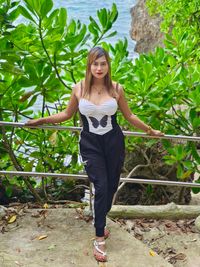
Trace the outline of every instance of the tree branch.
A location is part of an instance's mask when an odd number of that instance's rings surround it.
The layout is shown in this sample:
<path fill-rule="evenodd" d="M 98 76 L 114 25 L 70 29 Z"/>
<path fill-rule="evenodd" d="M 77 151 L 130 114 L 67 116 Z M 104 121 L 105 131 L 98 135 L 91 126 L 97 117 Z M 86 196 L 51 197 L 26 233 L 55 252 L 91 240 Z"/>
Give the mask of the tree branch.
<path fill-rule="evenodd" d="M 1 130 L 3 138 L 3 145 L 5 149 L 9 155 L 12 162 L 17 171 L 23 171 L 23 169 L 19 163 L 16 157 L 8 140 L 6 136 L 5 127 L 2 126 Z M 26 185 L 29 189 L 38 202 L 42 202 L 42 200 L 38 193 L 36 192 L 32 186 L 28 177 L 24 177 L 21 179 L 23 179 Z M 0 111 L 0 120 L 3 120 L 1 108 Z"/>

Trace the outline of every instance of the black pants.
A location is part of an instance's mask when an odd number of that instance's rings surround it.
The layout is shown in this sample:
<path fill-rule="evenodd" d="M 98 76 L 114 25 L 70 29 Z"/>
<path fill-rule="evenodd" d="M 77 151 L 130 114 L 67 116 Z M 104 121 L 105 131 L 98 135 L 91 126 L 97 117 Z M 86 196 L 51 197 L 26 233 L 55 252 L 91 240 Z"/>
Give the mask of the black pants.
<path fill-rule="evenodd" d="M 117 190 L 120 176 L 121 169 L 123 165 L 125 152 L 124 145 L 124 137 L 122 131 L 118 125 L 107 133 L 103 135 L 99 135 L 85 131 L 81 131 L 80 148 L 82 159 L 85 163 L 85 168 L 90 181 L 94 184 L 94 225 L 96 229 L 96 236 L 104 236 L 104 228 L 106 224 L 106 215 L 111 208 L 114 194 Z"/>

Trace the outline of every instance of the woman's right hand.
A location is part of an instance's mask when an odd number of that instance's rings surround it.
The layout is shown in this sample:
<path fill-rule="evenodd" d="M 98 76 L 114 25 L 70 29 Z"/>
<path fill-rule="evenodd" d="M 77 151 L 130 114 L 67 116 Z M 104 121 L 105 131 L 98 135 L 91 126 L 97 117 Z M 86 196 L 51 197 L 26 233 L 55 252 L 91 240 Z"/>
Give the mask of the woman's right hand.
<path fill-rule="evenodd" d="M 29 120 L 24 124 L 27 126 L 35 126 L 42 125 L 44 123 L 41 118 L 37 119 L 33 119 Z"/>

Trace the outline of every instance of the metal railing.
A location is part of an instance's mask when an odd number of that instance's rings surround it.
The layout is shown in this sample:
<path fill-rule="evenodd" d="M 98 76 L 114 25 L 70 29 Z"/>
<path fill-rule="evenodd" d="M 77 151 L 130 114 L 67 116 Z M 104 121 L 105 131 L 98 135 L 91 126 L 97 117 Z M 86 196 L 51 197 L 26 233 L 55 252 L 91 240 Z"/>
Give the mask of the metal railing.
<path fill-rule="evenodd" d="M 126 136 L 131 136 L 147 138 L 167 139 L 172 140 L 183 140 L 196 142 L 200 142 L 200 137 L 192 136 L 174 135 L 155 136 L 147 135 L 149 134 L 139 132 L 123 131 L 123 134 Z M 51 126 L 47 125 L 33 126 L 26 126 L 25 123 L 17 123 L 0 121 L 0 126 L 9 126 L 21 128 L 34 128 L 56 130 L 62 130 L 77 131 L 81 131 L 82 127 L 78 127 L 62 126 L 57 125 Z"/>
<path fill-rule="evenodd" d="M 16 176 L 16 175 L 20 176 L 45 177 L 51 177 L 56 178 L 67 179 L 72 178 L 85 180 L 89 178 L 88 177 L 87 175 L 78 174 L 78 175 L 73 174 L 55 173 L 29 172 L 19 171 L 0 171 L 0 176 L 4 176 L 7 175 L 12 176 Z M 193 187 L 195 187 L 200 188 L 200 184 L 187 182 L 160 180 L 142 179 L 130 178 L 126 178 L 130 176 L 129 175 L 125 178 L 120 178 L 120 182 L 125 183 L 151 184 L 170 186 Z M 172 135 L 156 136 L 152 136 L 145 133 L 127 131 L 123 131 L 124 136 L 131 136 L 147 138 L 167 139 L 170 140 L 182 140 L 196 142 L 200 142 L 200 137 L 192 136 Z M 46 125 L 38 126 L 28 126 L 24 124 L 26 123 L 16 123 L 0 121 L 0 126 L 9 127 L 9 126 L 13 127 L 24 128 L 34 128 L 55 130 L 81 131 L 82 127 L 71 127 L 55 125 L 51 126 Z"/>
<path fill-rule="evenodd" d="M 3 176 L 3 175 L 16 176 L 23 176 L 28 177 L 26 176 L 39 177 L 48 177 L 66 179 L 74 178 L 76 179 L 85 180 L 89 179 L 87 175 L 79 174 L 70 174 L 58 173 L 60 174 L 54 173 L 32 172 L 18 171 L 0 171 L 0 175 Z M 121 182 L 129 183 L 146 184 L 152 184 L 159 185 L 174 186 L 191 187 L 195 187 L 200 188 L 200 184 L 196 183 L 185 182 L 181 182 L 161 180 L 142 179 L 128 178 L 122 178 L 121 176 L 120 181 Z"/>

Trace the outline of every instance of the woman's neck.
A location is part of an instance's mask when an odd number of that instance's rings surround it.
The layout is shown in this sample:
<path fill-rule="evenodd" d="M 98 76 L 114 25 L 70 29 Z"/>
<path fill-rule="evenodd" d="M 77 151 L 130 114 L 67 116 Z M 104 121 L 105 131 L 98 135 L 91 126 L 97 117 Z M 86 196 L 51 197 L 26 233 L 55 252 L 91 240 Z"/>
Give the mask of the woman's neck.
<path fill-rule="evenodd" d="M 92 85 L 97 86 L 104 86 L 105 85 L 104 80 L 105 79 L 93 79 L 93 81 Z"/>

